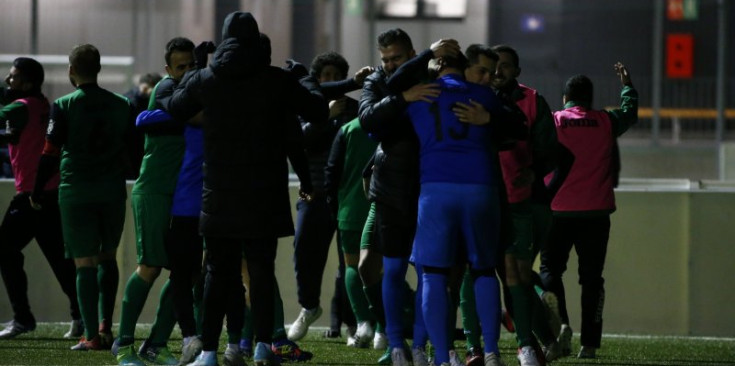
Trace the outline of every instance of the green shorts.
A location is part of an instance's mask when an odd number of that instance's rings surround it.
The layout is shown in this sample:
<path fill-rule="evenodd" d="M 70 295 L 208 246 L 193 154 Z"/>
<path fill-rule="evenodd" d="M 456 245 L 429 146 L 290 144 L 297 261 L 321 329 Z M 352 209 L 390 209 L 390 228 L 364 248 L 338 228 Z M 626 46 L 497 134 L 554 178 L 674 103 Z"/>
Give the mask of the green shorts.
<path fill-rule="evenodd" d="M 360 248 L 361 232 L 356 230 L 338 230 L 339 241 L 343 249 L 344 255 L 354 255 L 359 254 Z"/>
<path fill-rule="evenodd" d="M 170 225 L 171 213 L 172 197 L 167 195 L 147 194 L 133 194 L 131 198 L 132 210 L 135 224 L 137 259 L 137 263 L 155 267 L 164 267 L 168 266 L 168 258 L 165 243 L 167 233 Z"/>
<path fill-rule="evenodd" d="M 81 258 L 95 256 L 103 252 L 114 251 L 119 245 L 125 223 L 125 199 L 108 202 L 82 203 L 59 201 L 66 258 Z"/>
<path fill-rule="evenodd" d="M 514 241 L 506 250 L 506 254 L 514 254 L 517 259 L 533 261 L 546 242 L 551 222 L 552 213 L 548 204 L 532 203 L 529 199 L 521 202 L 510 204 L 510 208 Z"/>
<path fill-rule="evenodd" d="M 372 244 L 374 241 L 374 229 L 375 207 L 375 202 L 371 202 L 369 212 L 362 232 L 360 244 L 360 249 L 365 250 L 370 249 Z"/>

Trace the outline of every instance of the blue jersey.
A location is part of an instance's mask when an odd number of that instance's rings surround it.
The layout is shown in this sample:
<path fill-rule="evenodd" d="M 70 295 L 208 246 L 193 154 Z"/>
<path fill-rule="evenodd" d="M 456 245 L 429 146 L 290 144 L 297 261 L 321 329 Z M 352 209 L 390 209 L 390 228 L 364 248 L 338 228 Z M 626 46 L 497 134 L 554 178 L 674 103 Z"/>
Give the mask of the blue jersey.
<path fill-rule="evenodd" d="M 455 103 L 460 102 L 468 104 L 472 100 L 481 104 L 494 116 L 503 108 L 501 102 L 490 88 L 467 82 L 457 74 L 448 74 L 435 81 L 440 85 L 441 93 L 432 103 L 421 101 L 411 103 L 408 108 L 408 113 L 420 142 L 420 183 L 436 182 L 468 184 L 497 185 L 492 144 L 492 126 L 488 125 L 478 126 L 460 122 L 452 110 Z"/>
<path fill-rule="evenodd" d="M 198 126 L 187 125 L 184 132 L 185 142 L 185 150 L 175 192 L 173 197 L 172 216 L 198 217 L 200 213 L 202 204 L 203 174 L 203 164 L 204 156 L 202 127 Z"/>
<path fill-rule="evenodd" d="M 198 217 L 200 213 L 202 204 L 203 176 L 203 136 L 202 127 L 186 124 L 184 131 L 185 148 L 174 191 L 171 212 L 172 216 Z M 141 112 L 136 121 L 136 127 L 154 130 L 159 129 L 164 129 L 168 126 L 177 123 L 166 111 L 158 109 Z"/>

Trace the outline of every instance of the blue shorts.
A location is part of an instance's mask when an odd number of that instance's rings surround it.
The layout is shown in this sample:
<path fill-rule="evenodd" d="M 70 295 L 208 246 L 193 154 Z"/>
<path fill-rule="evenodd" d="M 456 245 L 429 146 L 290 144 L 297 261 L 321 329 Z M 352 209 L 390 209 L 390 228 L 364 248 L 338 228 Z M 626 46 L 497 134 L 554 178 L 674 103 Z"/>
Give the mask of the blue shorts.
<path fill-rule="evenodd" d="M 442 268 L 447 268 L 459 263 L 469 263 L 473 269 L 487 269 L 496 267 L 499 241 L 499 226 L 500 220 L 499 199 L 497 187 L 469 184 L 437 183 L 423 183 L 419 199 L 417 228 L 413 247 L 412 258 L 421 265 Z"/>

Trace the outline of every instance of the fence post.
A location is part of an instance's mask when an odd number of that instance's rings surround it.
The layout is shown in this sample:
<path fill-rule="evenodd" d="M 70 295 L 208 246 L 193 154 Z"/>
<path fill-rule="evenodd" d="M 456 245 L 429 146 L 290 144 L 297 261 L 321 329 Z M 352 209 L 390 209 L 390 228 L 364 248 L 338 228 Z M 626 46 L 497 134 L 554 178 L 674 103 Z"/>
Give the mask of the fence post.
<path fill-rule="evenodd" d="M 660 132 L 660 117 L 659 112 L 661 107 L 663 51 L 663 30 L 664 10 L 665 0 L 654 0 L 655 6 L 653 24 L 653 56 L 652 85 L 652 112 L 651 127 L 652 143 L 655 147 L 659 144 Z"/>

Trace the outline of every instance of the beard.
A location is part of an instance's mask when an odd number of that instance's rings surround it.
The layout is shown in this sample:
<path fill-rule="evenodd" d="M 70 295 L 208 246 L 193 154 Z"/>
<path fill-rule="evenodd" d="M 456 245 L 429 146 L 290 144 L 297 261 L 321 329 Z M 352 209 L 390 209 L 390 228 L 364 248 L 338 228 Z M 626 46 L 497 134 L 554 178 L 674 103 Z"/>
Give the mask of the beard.
<path fill-rule="evenodd" d="M 2 100 L 3 104 L 7 104 L 11 102 L 28 96 L 31 94 L 30 92 L 21 90 L 7 88 L 4 90 L 4 94 Z"/>

